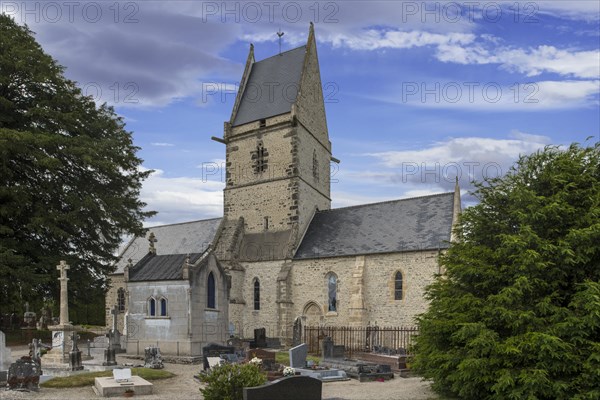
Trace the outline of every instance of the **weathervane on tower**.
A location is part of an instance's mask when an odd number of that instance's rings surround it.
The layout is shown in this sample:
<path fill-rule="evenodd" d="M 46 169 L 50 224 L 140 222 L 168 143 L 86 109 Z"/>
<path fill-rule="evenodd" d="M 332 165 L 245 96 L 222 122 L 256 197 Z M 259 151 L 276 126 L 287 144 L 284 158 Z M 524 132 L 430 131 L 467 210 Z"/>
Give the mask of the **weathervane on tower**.
<path fill-rule="evenodd" d="M 278 32 L 277 32 L 279 43 L 279 54 L 281 54 L 281 39 L 284 34 L 284 32 L 279 28 Z"/>

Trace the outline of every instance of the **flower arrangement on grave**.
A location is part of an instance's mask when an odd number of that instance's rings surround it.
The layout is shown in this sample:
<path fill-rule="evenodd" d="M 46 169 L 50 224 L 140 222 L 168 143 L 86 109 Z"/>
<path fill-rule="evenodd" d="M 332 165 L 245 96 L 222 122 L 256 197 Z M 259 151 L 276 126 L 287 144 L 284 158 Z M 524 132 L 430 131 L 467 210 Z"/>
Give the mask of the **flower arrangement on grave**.
<path fill-rule="evenodd" d="M 248 362 L 255 365 L 259 367 L 262 365 L 262 359 L 258 358 L 259 357 L 254 357 Z"/>
<path fill-rule="evenodd" d="M 295 374 L 295 369 L 291 367 L 285 367 L 283 371 L 283 376 L 285 377 L 290 376 L 294 376 Z"/>

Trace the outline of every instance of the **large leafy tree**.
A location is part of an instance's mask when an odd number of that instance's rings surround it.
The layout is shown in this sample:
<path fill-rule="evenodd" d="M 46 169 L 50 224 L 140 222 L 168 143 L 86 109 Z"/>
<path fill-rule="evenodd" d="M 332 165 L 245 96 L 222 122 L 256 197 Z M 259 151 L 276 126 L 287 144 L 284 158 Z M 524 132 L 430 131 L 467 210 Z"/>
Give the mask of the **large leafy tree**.
<path fill-rule="evenodd" d="M 584 147 L 574 144 L 566 149 L 551 147 L 521 158 L 505 176 L 479 184 L 476 191 L 480 204 L 464 210 L 458 230 L 461 242 L 453 243 L 441 260 L 447 272 L 427 289 L 431 307 L 419 320 L 421 333 L 417 341 L 415 367 L 427 378 L 434 379 L 434 389 L 441 393 L 463 399 L 599 399 L 600 392 L 600 145 Z"/>
<path fill-rule="evenodd" d="M 104 105 L 98 107 L 90 98 L 83 96 L 76 84 L 63 76 L 63 70 L 36 42 L 30 30 L 15 23 L 10 17 L 0 14 L 0 293 L 3 311 L 20 310 L 24 300 L 34 301 L 49 296 L 56 297 L 58 286 L 56 265 L 61 258 L 72 264 L 69 272 L 71 301 L 92 301 L 91 294 L 101 297 L 106 273 L 110 272 L 115 250 L 124 234 L 139 234 L 142 228 L 141 221 L 152 213 L 142 211 L 145 204 L 138 199 L 141 183 L 149 172 L 140 170 L 141 160 L 135 155 L 138 148 L 133 145 L 131 135 L 113 109 Z"/>

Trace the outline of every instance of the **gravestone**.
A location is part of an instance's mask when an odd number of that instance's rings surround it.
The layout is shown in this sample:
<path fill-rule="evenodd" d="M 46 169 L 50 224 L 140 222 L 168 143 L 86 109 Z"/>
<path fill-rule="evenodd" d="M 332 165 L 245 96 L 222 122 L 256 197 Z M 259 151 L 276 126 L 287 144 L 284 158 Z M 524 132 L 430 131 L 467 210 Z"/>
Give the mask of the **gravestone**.
<path fill-rule="evenodd" d="M 77 342 L 80 336 L 74 331 L 72 334 L 72 347 L 70 353 L 69 352 L 70 358 L 70 365 L 71 371 L 83 370 L 82 359 L 81 351 L 78 349 Z"/>
<path fill-rule="evenodd" d="M 293 368 L 305 368 L 306 364 L 306 359 L 308 352 L 308 346 L 304 343 L 301 344 L 289 350 L 290 366 Z"/>
<path fill-rule="evenodd" d="M 160 369 L 164 368 L 162 357 L 160 353 L 160 349 L 157 347 L 146 347 L 145 350 L 145 362 L 144 367 L 154 369 Z"/>
<path fill-rule="evenodd" d="M 205 371 L 210 368 L 207 357 L 219 357 L 223 354 L 231 354 L 235 353 L 235 348 L 232 346 L 225 346 L 213 343 L 210 344 L 202 348 L 203 362 L 203 367 Z"/>
<path fill-rule="evenodd" d="M 264 328 L 260 328 L 258 329 L 254 329 L 254 344 L 256 348 L 263 348 L 267 347 L 266 333 L 266 329 Z"/>
<path fill-rule="evenodd" d="M 345 346 L 343 345 L 334 345 L 333 347 L 333 351 L 332 358 L 336 359 L 339 358 L 344 358 L 345 354 Z"/>
<path fill-rule="evenodd" d="M 294 322 L 293 327 L 293 331 L 292 346 L 296 346 L 300 344 L 301 344 L 302 336 L 302 326 L 301 317 L 297 317 Z"/>
<path fill-rule="evenodd" d="M 288 400 L 322 400 L 322 382 L 318 379 L 306 376 L 292 376 L 283 378 L 261 386 L 243 389 L 243 400 L 279 400 L 283 399 Z"/>
<path fill-rule="evenodd" d="M 41 347 L 42 345 L 41 340 L 37 339 L 34 338 L 29 346 L 30 350 L 30 355 L 33 361 L 38 362 L 36 363 L 41 363 Z"/>
<path fill-rule="evenodd" d="M 26 301 L 25 306 L 26 310 L 23 317 L 23 321 L 27 328 L 35 328 L 36 324 L 36 313 L 34 312 L 29 311 L 29 303 L 27 302 Z"/>
<path fill-rule="evenodd" d="M 48 323 L 50 321 L 48 309 L 47 307 L 43 307 L 40 311 L 40 317 L 37 323 L 37 329 L 39 330 L 43 330 L 47 329 Z"/>
<path fill-rule="evenodd" d="M 255 349 L 248 351 L 246 355 L 246 360 L 249 361 L 253 358 L 256 357 L 264 361 L 266 360 L 270 360 L 275 361 L 276 356 L 275 352 L 262 349 Z"/>
<path fill-rule="evenodd" d="M 117 365 L 115 353 L 115 349 L 108 348 L 104 350 L 104 360 L 102 364 L 104 366 L 108 366 Z"/>
<path fill-rule="evenodd" d="M 34 361 L 30 356 L 23 356 L 10 366 L 8 374 L 7 385 L 10 390 L 38 390 L 39 386 L 39 381 L 41 373 L 41 367 L 39 363 Z"/>
<path fill-rule="evenodd" d="M 323 358 L 328 359 L 333 358 L 333 345 L 334 347 L 333 339 L 328 336 L 323 339 L 322 346 L 322 348 Z"/>
<path fill-rule="evenodd" d="M 371 380 L 383 379 L 385 380 L 394 379 L 394 375 L 389 365 L 380 365 L 362 364 L 358 364 L 358 378 L 360 382 L 373 381 Z"/>

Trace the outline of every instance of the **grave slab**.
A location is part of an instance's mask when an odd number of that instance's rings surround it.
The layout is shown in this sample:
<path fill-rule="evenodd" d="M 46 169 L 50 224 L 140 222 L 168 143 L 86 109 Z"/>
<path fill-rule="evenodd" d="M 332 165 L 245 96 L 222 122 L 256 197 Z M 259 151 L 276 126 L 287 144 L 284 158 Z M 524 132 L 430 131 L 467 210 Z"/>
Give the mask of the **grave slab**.
<path fill-rule="evenodd" d="M 95 378 L 95 389 L 100 396 L 107 397 L 116 397 L 123 396 L 126 390 L 130 389 L 135 392 L 135 396 L 142 395 L 149 395 L 153 393 L 153 384 L 138 376 L 132 376 L 130 380 L 126 382 L 118 382 L 112 377 L 99 377 Z"/>

